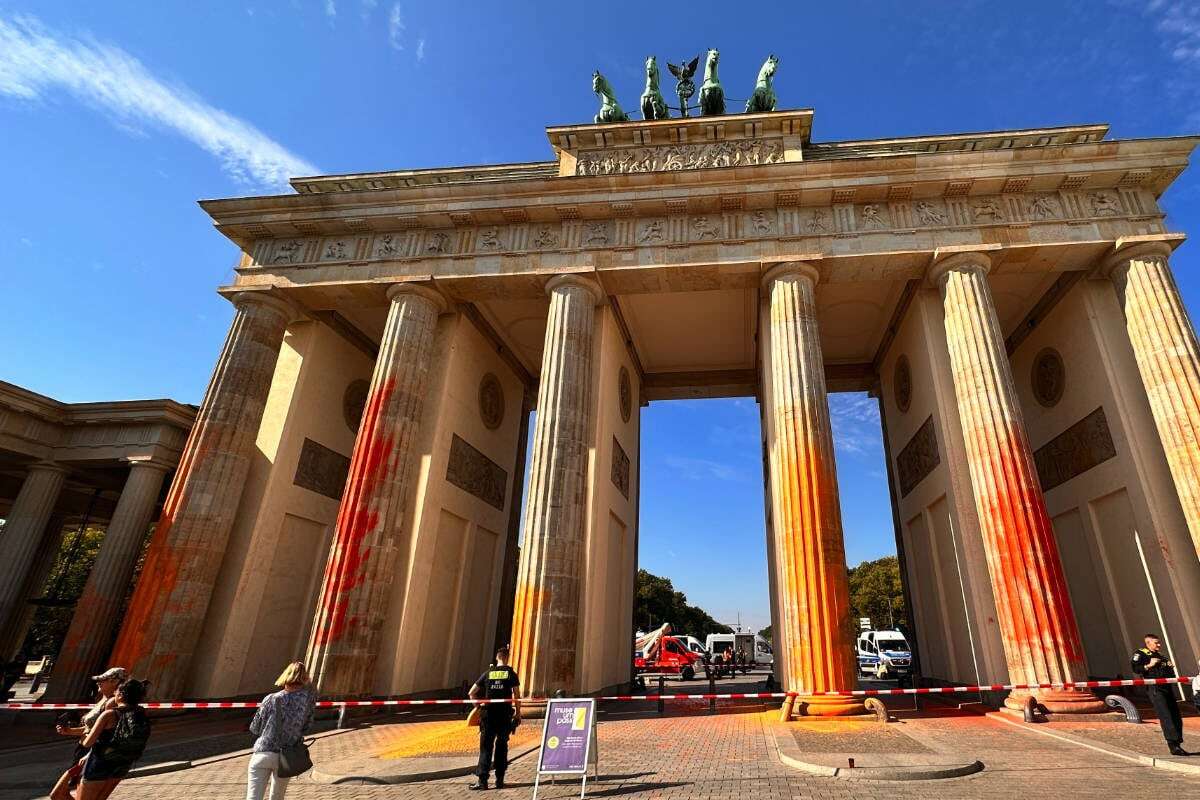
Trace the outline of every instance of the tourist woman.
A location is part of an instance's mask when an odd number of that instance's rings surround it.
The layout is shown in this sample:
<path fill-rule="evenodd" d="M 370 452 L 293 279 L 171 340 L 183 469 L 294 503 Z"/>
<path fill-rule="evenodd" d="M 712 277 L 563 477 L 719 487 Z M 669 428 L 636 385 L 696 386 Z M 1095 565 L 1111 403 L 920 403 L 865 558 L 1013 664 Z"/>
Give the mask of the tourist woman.
<path fill-rule="evenodd" d="M 69 767 L 56 784 L 50 796 L 56 800 L 68 797 L 69 790 L 74 788 L 79 781 L 83 771 L 84 759 L 89 751 L 82 744 L 83 739 L 105 711 L 117 707 L 115 696 L 118 688 L 128 677 L 126 670 L 120 667 L 113 667 L 92 678 L 96 683 L 100 694 L 99 700 L 81 719 L 79 725 L 58 724 L 55 729 L 57 734 L 78 739 Z"/>
<path fill-rule="evenodd" d="M 310 686 L 310 678 L 303 662 L 293 662 L 286 667 L 274 683 L 280 690 L 264 697 L 250 725 L 250 731 L 257 736 L 248 769 L 247 800 L 263 800 L 270 783 L 269 800 L 283 800 L 290 778 L 279 777 L 280 753 L 300 741 L 305 730 L 311 722 L 317 696 Z"/>
<path fill-rule="evenodd" d="M 150 722 L 141 704 L 144 699 L 147 685 L 146 681 L 128 680 L 121 684 L 116 693 L 117 707 L 103 712 L 81 742 L 89 751 L 83 762 L 82 778 L 74 800 L 105 800 L 125 777 L 142 754 L 149 738 Z M 52 796 L 52 800 L 66 800 L 70 794 Z"/>

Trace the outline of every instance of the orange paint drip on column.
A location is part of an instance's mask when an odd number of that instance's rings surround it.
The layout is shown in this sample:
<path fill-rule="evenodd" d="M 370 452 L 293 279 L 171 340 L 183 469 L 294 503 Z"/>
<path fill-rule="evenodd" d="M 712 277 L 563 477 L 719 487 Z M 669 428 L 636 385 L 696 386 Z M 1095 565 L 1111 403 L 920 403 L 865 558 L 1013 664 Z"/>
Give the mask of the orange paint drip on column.
<path fill-rule="evenodd" d="M 1071 682 L 1087 679 L 1084 653 L 1053 531 L 1022 422 L 1013 381 L 986 278 L 991 262 L 981 253 L 957 254 L 935 265 L 931 278 L 941 286 L 945 308 L 945 329 L 971 479 L 1010 680 L 1019 683 Z M 1088 712 L 1105 710 L 1103 703 L 1084 691 L 1039 691 L 1033 694 L 1050 712 Z M 1029 692 L 1013 692 L 1005 703 L 1018 709 Z"/>
<path fill-rule="evenodd" d="M 370 391 L 352 456 L 346 490 L 343 494 L 308 649 L 308 662 L 322 691 L 334 696 L 358 695 L 370 691 L 384 620 L 396 575 L 398 554 L 407 549 L 405 503 L 420 454 L 416 441 L 421 427 L 436 321 L 445 304 L 438 295 L 426 287 L 400 284 L 388 291 L 391 302 Z"/>
<path fill-rule="evenodd" d="M 801 694 L 784 706 L 786 715 L 793 710 L 813 716 L 841 716 L 863 712 L 862 700 L 851 697 L 822 697 L 815 693 L 851 690 L 855 685 L 855 668 L 848 624 L 849 609 L 848 586 L 832 438 L 814 298 L 817 271 L 809 264 L 778 265 L 763 278 L 770 305 L 769 387 L 773 425 L 770 458 L 773 497 L 772 508 L 782 641 L 786 642 L 784 688 Z"/>
<path fill-rule="evenodd" d="M 394 379 L 390 379 L 369 397 L 360 427 L 362 435 L 354 451 L 348 481 L 348 488 L 344 495 L 336 524 L 333 551 L 327 567 L 317 618 L 319 626 L 314 634 L 317 645 L 325 645 L 340 640 L 353 618 L 348 621 L 349 595 L 362 584 L 370 551 L 364 544 L 365 538 L 377 528 L 380 519 L 378 511 L 371 508 L 378 487 L 392 470 L 388 460 L 394 446 L 392 439 L 380 430 L 380 410 L 387 405 L 394 390 Z"/>

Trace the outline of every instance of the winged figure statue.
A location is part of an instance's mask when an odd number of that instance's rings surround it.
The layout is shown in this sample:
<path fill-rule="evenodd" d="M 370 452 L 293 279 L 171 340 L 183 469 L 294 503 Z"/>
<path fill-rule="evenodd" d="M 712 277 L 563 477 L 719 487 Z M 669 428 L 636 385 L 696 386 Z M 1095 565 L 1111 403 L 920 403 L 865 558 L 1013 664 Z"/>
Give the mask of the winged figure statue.
<path fill-rule="evenodd" d="M 671 73 L 677 80 L 676 91 L 680 101 L 680 109 L 682 117 L 688 117 L 688 99 L 695 94 L 695 85 L 692 78 L 696 71 L 700 60 L 698 55 L 689 62 L 678 65 L 668 62 L 668 67 Z"/>

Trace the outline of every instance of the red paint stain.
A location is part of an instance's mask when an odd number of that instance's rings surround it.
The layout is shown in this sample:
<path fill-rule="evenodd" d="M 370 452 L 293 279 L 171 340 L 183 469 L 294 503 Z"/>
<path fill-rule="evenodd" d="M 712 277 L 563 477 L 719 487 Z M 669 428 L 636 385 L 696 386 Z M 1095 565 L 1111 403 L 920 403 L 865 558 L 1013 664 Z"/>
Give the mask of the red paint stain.
<path fill-rule="evenodd" d="M 179 492 L 172 490 L 166 507 L 155 529 L 139 579 L 128 609 L 110 661 L 127 667 L 134 674 L 147 674 L 156 641 L 160 634 L 168 598 L 175 590 L 178 580 L 180 560 L 171 540 L 172 524 L 179 505 L 179 497 L 184 494 L 182 486 L 189 477 L 181 473 L 174 484 L 181 487 Z"/>
<path fill-rule="evenodd" d="M 389 378 L 369 399 L 363 417 L 361 431 L 352 459 L 348 488 L 341 505 L 335 529 L 335 544 L 324 575 L 322 594 L 317 616 L 318 628 L 313 639 L 319 647 L 342 640 L 359 627 L 361 619 L 349 613 L 354 591 L 364 583 L 371 549 L 364 543 L 368 536 L 375 531 L 380 521 L 380 513 L 372 508 L 380 486 L 393 472 L 394 466 L 389 459 L 395 445 L 393 438 L 382 433 L 382 415 L 394 392 L 394 379 Z"/>
<path fill-rule="evenodd" d="M 986 458 L 979 475 L 985 507 L 982 514 L 993 572 L 993 586 L 1002 622 L 1001 631 L 1010 653 L 1010 669 L 1017 666 L 1028 680 L 1084 679 L 1084 654 L 1052 525 L 1047 513 L 1042 492 L 1034 476 L 1027 443 L 1015 422 L 995 433 L 1008 441 L 987 442 L 988 437 L 979 430 L 971 431 Z"/>

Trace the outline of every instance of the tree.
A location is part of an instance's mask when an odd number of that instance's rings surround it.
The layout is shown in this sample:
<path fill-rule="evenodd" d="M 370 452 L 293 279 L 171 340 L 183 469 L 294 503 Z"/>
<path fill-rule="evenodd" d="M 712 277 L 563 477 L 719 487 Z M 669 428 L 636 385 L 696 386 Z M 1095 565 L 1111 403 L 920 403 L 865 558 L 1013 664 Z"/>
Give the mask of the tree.
<path fill-rule="evenodd" d="M 686 595 L 674 589 L 670 580 L 639 569 L 635 581 L 634 627 L 648 631 L 667 622 L 671 623 L 676 633 L 692 635 L 702 639 L 710 633 L 730 633 L 733 629 L 716 621 L 704 610 L 687 603 Z"/>
<path fill-rule="evenodd" d="M 859 618 L 870 618 L 874 626 L 907 629 L 908 621 L 906 616 L 898 558 L 893 555 L 871 561 L 864 562 L 848 570 L 851 620 L 857 632 Z"/>
<path fill-rule="evenodd" d="M 772 641 L 772 625 L 769 625 L 759 631 L 758 635 L 769 641 Z"/>

